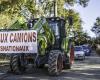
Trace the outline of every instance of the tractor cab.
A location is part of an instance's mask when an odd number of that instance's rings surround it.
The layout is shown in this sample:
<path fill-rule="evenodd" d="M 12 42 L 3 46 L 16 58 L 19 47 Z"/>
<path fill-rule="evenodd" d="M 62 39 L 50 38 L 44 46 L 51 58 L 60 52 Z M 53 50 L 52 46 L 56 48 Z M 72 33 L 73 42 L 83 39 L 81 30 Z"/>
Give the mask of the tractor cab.
<path fill-rule="evenodd" d="M 65 20 L 61 18 L 57 17 L 50 17 L 52 18 L 47 18 L 47 20 L 51 29 L 52 29 L 56 38 L 56 39 L 61 38 L 65 36 Z"/>
<path fill-rule="evenodd" d="M 53 32 L 55 37 L 55 43 L 53 47 L 53 49 L 61 49 L 61 43 L 63 39 L 66 35 L 65 28 L 65 20 L 63 18 L 57 17 L 48 17 L 50 18 L 46 18 L 47 23 L 48 21 L 49 26 Z M 37 22 L 35 21 L 38 21 L 38 19 L 37 19 L 33 19 L 33 23 L 32 21 L 33 25 Z"/>
<path fill-rule="evenodd" d="M 65 31 L 65 20 L 63 18 L 55 17 L 50 17 L 52 18 L 47 18 L 47 20 L 49 24 L 50 27 L 54 33 L 55 37 L 55 40 L 54 49 L 61 49 L 61 44 L 64 37 L 66 36 Z"/>

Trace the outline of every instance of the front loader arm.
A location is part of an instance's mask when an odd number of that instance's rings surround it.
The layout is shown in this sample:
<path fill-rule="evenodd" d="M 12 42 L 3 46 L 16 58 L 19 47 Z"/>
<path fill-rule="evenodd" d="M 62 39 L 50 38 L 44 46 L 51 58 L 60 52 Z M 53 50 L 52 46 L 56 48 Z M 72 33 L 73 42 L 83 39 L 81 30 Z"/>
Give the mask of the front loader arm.
<path fill-rule="evenodd" d="M 13 23 L 9 28 L 10 29 L 15 29 L 22 30 L 20 29 L 27 30 L 28 29 L 27 24 L 24 19 L 20 17 L 20 18 Z"/>
<path fill-rule="evenodd" d="M 39 46 L 38 44 L 39 49 L 39 53 L 42 55 L 45 55 L 45 50 L 50 46 L 54 44 L 54 36 L 52 31 L 50 27 L 49 26 L 49 25 L 44 17 L 41 17 L 35 24 L 32 29 L 37 31 L 38 35 L 38 42 Z"/>

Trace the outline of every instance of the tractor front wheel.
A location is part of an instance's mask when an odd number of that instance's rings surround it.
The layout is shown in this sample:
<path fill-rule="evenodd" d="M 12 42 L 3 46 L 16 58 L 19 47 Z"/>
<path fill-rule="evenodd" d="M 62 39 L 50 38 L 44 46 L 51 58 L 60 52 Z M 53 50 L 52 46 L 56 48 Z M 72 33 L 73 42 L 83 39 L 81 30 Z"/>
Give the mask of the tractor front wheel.
<path fill-rule="evenodd" d="M 12 54 L 10 60 L 10 68 L 11 72 L 15 73 L 16 74 L 22 74 L 25 70 L 25 64 L 24 66 L 25 62 L 23 54 L 19 55 L 20 54 Z"/>
<path fill-rule="evenodd" d="M 63 66 L 63 59 L 61 53 L 61 51 L 57 50 L 53 50 L 51 51 L 50 52 L 48 62 L 48 71 L 50 75 L 55 76 L 60 74 L 62 70 Z"/>

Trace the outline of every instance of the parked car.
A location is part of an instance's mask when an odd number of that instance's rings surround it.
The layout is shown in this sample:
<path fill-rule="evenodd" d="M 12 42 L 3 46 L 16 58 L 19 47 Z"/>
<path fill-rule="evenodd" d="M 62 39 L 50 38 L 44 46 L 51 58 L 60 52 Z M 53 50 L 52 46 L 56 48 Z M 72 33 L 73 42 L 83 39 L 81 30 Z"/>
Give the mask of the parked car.
<path fill-rule="evenodd" d="M 83 46 L 83 50 L 85 54 L 85 56 L 90 56 L 91 54 L 91 47 L 87 45 L 83 45 L 82 48 Z"/>
<path fill-rule="evenodd" d="M 75 59 L 79 59 L 84 60 L 85 58 L 85 54 L 83 50 L 83 47 L 81 46 L 75 46 L 74 49 L 74 57 Z"/>

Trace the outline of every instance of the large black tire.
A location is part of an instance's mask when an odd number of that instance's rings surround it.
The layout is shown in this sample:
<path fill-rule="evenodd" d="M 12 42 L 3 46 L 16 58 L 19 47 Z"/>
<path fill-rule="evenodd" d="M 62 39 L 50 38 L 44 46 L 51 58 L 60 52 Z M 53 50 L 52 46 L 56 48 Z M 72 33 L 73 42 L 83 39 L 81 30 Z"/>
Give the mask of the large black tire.
<path fill-rule="evenodd" d="M 22 55 L 16 54 L 12 54 L 10 60 L 10 68 L 11 72 L 13 72 L 15 74 L 22 74 L 25 70 L 26 69 L 24 63 L 25 63 L 24 58 L 25 57 L 21 54 Z"/>
<path fill-rule="evenodd" d="M 60 74 L 62 70 L 63 66 L 63 60 L 62 55 L 60 50 L 52 50 L 52 52 L 51 50 L 49 54 L 48 65 L 48 69 L 49 75 L 54 76 L 56 76 Z"/>

